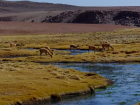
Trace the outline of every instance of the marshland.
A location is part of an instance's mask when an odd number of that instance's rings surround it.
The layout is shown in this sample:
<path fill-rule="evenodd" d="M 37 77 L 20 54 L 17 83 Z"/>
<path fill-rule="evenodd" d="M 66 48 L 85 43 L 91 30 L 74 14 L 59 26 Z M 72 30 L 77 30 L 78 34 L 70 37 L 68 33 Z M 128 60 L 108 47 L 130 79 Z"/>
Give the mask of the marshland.
<path fill-rule="evenodd" d="M 23 61 L 44 62 L 135 62 L 139 62 L 140 58 L 139 59 L 140 50 L 139 52 L 140 40 L 140 35 L 139 37 L 140 29 L 138 28 L 132 28 L 130 29 L 124 29 L 116 30 L 109 32 L 103 32 L 83 33 L 71 33 L 57 34 L 27 35 L 7 35 L 1 36 L 0 43 L 1 46 L 0 51 L 1 60 L 4 61 Z M 81 50 L 88 50 L 88 46 L 90 45 L 94 45 L 94 46 L 102 49 L 102 44 L 107 41 L 111 44 L 110 45 L 115 49 L 109 48 L 109 50 L 103 51 L 96 51 L 95 53 L 91 51 L 89 53 L 88 51 L 84 53 L 73 55 L 69 55 L 73 53 L 74 53 L 76 49 L 72 49 L 72 51 L 70 51 L 70 45 L 72 44 L 79 45 L 78 49 Z M 44 53 L 42 57 L 38 56 L 40 55 L 39 49 L 42 48 L 47 47 L 45 46 L 49 46 L 54 53 L 52 59 L 48 54 L 46 57 Z M 10 47 L 10 42 L 16 42 L 16 47 Z"/>
<path fill-rule="evenodd" d="M 31 34 L 21 35 L 1 35 L 0 38 L 0 88 L 0 105 L 6 105 L 10 104 L 19 105 L 36 104 L 40 105 L 49 103 L 50 100 L 56 100 L 60 102 L 65 105 L 69 101 L 65 101 L 64 97 L 73 95 L 73 97 L 67 99 L 76 98 L 72 100 L 76 100 L 77 96 L 79 97 L 84 96 L 80 94 L 90 94 L 87 99 L 91 99 L 91 97 L 95 97 L 96 105 L 100 99 L 104 100 L 106 97 L 113 97 L 108 100 L 110 104 L 110 100 L 114 100 L 115 93 L 117 93 L 117 96 L 122 95 L 117 92 L 119 88 L 119 92 L 127 92 L 126 89 L 133 88 L 129 85 L 132 85 L 137 88 L 139 78 L 135 75 L 139 75 L 138 68 L 133 67 L 133 62 L 137 62 L 139 68 L 140 56 L 140 52 L 139 48 L 140 44 L 140 28 L 126 28 L 122 29 L 118 29 L 106 32 L 102 31 L 98 32 L 92 32 L 70 33 L 58 33 L 30 35 Z M 98 48 L 102 49 L 102 44 L 107 42 L 114 48 L 107 50 L 95 51 L 91 50 L 88 52 L 89 45 L 92 45 Z M 52 58 L 44 53 L 40 56 L 39 48 L 44 48 L 48 45 L 53 52 Z M 129 102 L 129 100 L 112 101 L 112 105 L 120 104 L 125 105 L 134 104 L 138 103 L 138 99 L 134 100 L 136 101 Z M 79 105 L 85 97 L 81 97 L 79 103 L 75 101 L 71 101 L 70 104 Z M 70 49 L 70 44 L 79 45 L 77 49 Z M 139 90 L 137 90 L 131 95 L 136 97 L 140 95 Z M 122 66 L 118 68 L 111 63 L 121 63 Z M 112 65 L 110 66 L 99 66 L 95 63 L 103 64 Z M 15 43 L 17 46 L 10 46 L 10 43 Z M 123 82 L 125 82 L 126 87 L 122 87 Z M 127 88 L 127 82 L 131 82 L 132 84 L 128 84 L 129 87 Z M 122 63 L 131 63 L 128 66 Z M 67 66 L 57 65 L 62 63 Z M 84 51 L 81 53 L 75 53 L 79 51 Z M 93 68 L 88 69 L 92 64 Z M 133 81 L 127 81 L 126 77 L 127 78 Z M 78 62 L 79 66 L 77 68 L 76 66 Z M 85 65 L 89 63 L 89 67 Z M 131 100 L 131 96 L 128 98 Z M 120 68 L 124 68 L 122 69 L 119 71 Z M 136 72 L 133 74 L 134 70 Z M 132 71 L 129 69 L 132 68 Z M 68 65 L 72 64 L 72 66 Z M 81 70 L 81 66 L 83 69 Z"/>

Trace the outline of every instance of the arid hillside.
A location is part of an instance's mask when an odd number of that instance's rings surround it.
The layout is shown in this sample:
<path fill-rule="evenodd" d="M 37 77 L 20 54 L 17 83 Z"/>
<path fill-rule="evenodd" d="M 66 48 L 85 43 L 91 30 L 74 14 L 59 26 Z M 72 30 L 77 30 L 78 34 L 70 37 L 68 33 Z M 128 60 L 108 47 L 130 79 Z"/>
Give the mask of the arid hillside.
<path fill-rule="evenodd" d="M 96 24 L 112 24 L 116 25 L 135 26 L 140 26 L 140 19 L 139 21 L 140 13 L 140 8 L 139 6 L 135 6 L 117 7 L 86 7 L 69 5 L 63 4 L 43 3 L 34 2 L 26 1 L 0 1 L 0 21 L 10 21 L 29 22 L 35 22 L 54 23 L 77 23 Z"/>
<path fill-rule="evenodd" d="M 26 12 L 41 11 L 54 11 L 69 10 L 75 10 L 82 9 L 82 7 L 80 7 L 69 5 L 58 4 L 48 3 L 30 2 L 32 1 L 0 1 L 0 5 L 1 3 L 0 8 L 1 6 L 0 11 L 3 12 L 7 12 L 14 13 L 19 12 L 17 13 L 22 12 Z"/>
<path fill-rule="evenodd" d="M 39 23 L 35 22 L 37 23 L 25 22 L 0 22 L 0 35 L 19 35 L 36 34 L 47 34 L 51 33 L 49 34 L 66 33 L 83 33 L 98 32 L 102 32 L 113 31 L 119 29 L 133 28 L 135 27 L 129 26 L 116 25 L 102 24 L 80 24 L 64 23 Z"/>
<path fill-rule="evenodd" d="M 140 7 L 138 6 L 126 6 L 122 7 L 124 6 L 120 7 L 122 6 L 118 7 L 96 7 L 92 6 L 94 7 L 77 6 L 65 4 L 59 4 L 47 3 L 47 0 L 46 3 L 36 2 L 28 1 L 24 0 L 26 1 L 10 1 L 0 0 L 0 12 L 15 13 L 27 12 L 40 11 L 60 11 L 75 10 L 104 10 L 108 11 L 113 10 L 118 11 L 122 10 L 123 11 L 127 10 L 132 11 L 140 11 Z"/>

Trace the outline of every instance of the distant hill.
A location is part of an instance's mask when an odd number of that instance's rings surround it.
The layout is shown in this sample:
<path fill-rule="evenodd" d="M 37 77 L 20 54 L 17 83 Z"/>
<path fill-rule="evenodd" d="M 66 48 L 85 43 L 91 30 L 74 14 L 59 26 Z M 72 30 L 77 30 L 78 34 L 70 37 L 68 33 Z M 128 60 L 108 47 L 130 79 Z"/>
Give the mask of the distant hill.
<path fill-rule="evenodd" d="M 140 6 L 135 6 L 107 7 L 90 7 L 76 6 L 64 4 L 43 3 L 42 3 L 27 1 L 0 1 L 0 21 L 11 21 L 30 22 L 35 22 L 54 23 L 77 23 L 96 24 L 113 24 L 131 26 L 140 26 L 140 21 L 139 16 L 140 18 Z"/>
<path fill-rule="evenodd" d="M 136 11 L 140 11 L 140 7 L 138 6 L 126 6 L 122 7 L 124 6 L 118 7 L 93 7 L 95 6 L 91 7 L 77 6 L 76 6 L 64 4 L 60 4 L 46 3 L 37 2 L 27 1 L 7 1 L 3 0 L 5 1 L 0 1 L 0 12 L 16 13 L 23 12 L 28 12 L 43 11 L 59 11 L 74 10 L 118 10 L 118 11 L 122 10 L 125 11 L 123 10 Z"/>
<path fill-rule="evenodd" d="M 41 11 L 56 11 L 75 10 L 82 9 L 82 7 L 80 7 L 69 5 L 60 4 L 46 3 L 33 2 L 29 1 L 0 1 L 0 11 L 3 12 L 9 12 L 13 13 L 22 12 L 26 12 Z"/>

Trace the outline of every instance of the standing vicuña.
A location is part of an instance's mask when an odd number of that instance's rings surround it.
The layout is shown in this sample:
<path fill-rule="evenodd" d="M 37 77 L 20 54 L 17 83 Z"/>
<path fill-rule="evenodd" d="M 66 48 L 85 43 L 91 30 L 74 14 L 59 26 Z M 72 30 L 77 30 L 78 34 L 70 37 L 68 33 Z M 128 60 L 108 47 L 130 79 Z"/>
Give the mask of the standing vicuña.
<path fill-rule="evenodd" d="M 98 48 L 93 45 L 87 45 L 89 46 L 88 53 L 90 49 L 91 50 L 94 50 L 94 54 L 96 50 L 99 51 L 99 46 Z"/>
<path fill-rule="evenodd" d="M 109 43 L 106 43 L 102 44 L 103 51 L 104 50 L 106 50 L 106 47 L 108 51 L 110 46 L 112 49 L 113 50 L 114 50 L 114 46 L 113 48 Z"/>
<path fill-rule="evenodd" d="M 44 48 L 41 48 L 39 49 L 40 53 L 40 57 L 41 57 L 43 52 L 44 53 L 47 55 L 48 53 L 51 57 L 52 59 L 52 55 L 48 49 Z"/>
<path fill-rule="evenodd" d="M 72 44 L 71 46 L 70 44 L 70 52 L 72 48 L 75 49 L 79 47 L 79 45 L 75 46 L 77 45 Z"/>

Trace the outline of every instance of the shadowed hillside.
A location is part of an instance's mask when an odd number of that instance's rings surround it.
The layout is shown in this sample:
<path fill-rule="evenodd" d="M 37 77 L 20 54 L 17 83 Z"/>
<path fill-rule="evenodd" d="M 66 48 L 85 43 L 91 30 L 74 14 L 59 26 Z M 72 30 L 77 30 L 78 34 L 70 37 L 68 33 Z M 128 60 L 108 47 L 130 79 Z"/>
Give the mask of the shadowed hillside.
<path fill-rule="evenodd" d="M 81 11 L 72 11 L 64 12 L 56 16 L 50 17 L 51 16 L 47 17 L 46 18 L 44 21 L 41 22 L 45 22 L 62 23 L 78 23 L 95 24 L 113 24 L 118 25 L 135 26 L 140 26 L 140 22 L 139 18 L 140 16 L 140 12 L 132 11 L 107 11 L 91 10 L 83 10 Z"/>

